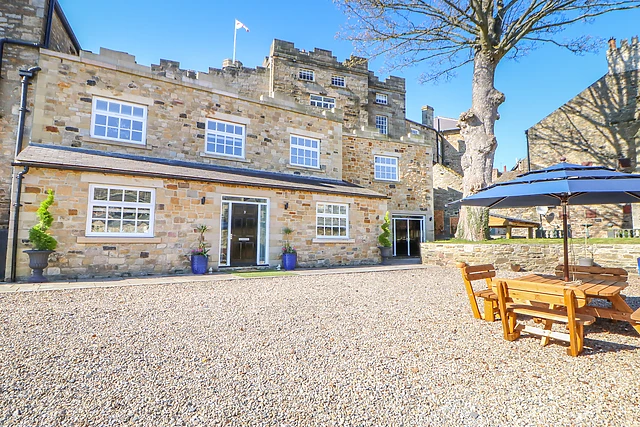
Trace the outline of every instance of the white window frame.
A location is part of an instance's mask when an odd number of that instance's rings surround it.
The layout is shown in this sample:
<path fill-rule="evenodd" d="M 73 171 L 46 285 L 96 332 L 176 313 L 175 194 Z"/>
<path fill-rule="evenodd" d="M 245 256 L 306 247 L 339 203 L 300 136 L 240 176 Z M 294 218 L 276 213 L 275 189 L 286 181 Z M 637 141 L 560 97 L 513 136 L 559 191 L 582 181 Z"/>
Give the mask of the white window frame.
<path fill-rule="evenodd" d="M 388 96 L 385 94 L 380 93 L 376 93 L 375 99 L 375 103 L 377 104 L 384 105 L 388 105 Z"/>
<path fill-rule="evenodd" d="M 300 69 L 298 74 L 298 78 L 301 80 L 306 81 L 315 81 L 315 73 L 313 70 L 307 69 Z"/>
<path fill-rule="evenodd" d="M 337 75 L 331 77 L 331 85 L 339 87 L 346 87 L 346 83 L 345 78 L 344 76 L 337 76 Z"/>
<path fill-rule="evenodd" d="M 376 116 L 375 117 L 375 125 L 381 135 L 388 135 L 388 117 L 386 116 L 378 115 Z"/>
<path fill-rule="evenodd" d="M 399 181 L 399 158 L 391 156 L 375 155 L 374 158 L 374 177 L 376 180 L 389 181 Z M 392 175 L 395 173 L 395 178 L 391 177 L 391 178 L 384 176 L 389 174 Z M 391 160 L 391 163 L 387 163 L 385 162 Z"/>
<path fill-rule="evenodd" d="M 155 206 L 155 188 L 121 186 L 119 185 L 95 184 L 90 184 L 89 188 L 87 216 L 85 235 L 88 237 L 92 236 L 109 237 L 128 237 L 145 238 L 154 236 Z M 137 208 L 147 208 L 150 210 L 149 215 L 149 226 L 146 233 L 109 232 L 108 231 L 100 232 L 95 232 L 91 230 L 93 210 L 95 206 L 107 206 L 107 212 L 105 215 L 105 222 L 108 218 L 108 207 Z M 143 191 L 151 193 L 151 199 L 150 203 L 131 202 L 102 200 L 94 200 L 94 192 L 96 188 L 111 190 L 134 191 Z M 105 230 L 108 229 L 107 224 L 105 224 Z"/>
<path fill-rule="evenodd" d="M 246 150 L 246 127 L 244 124 L 214 119 L 207 119 L 205 126 L 205 140 L 204 153 L 212 155 L 244 159 Z M 232 152 L 236 148 L 235 143 L 232 145 L 227 144 L 229 138 L 235 139 L 241 139 L 241 151 L 240 155 L 234 154 L 230 154 L 226 153 L 228 145 L 232 148 Z M 222 137 L 224 140 L 224 152 L 222 153 L 216 151 L 215 149 L 217 145 L 216 137 Z M 210 151 L 208 148 L 209 144 L 214 144 L 214 151 Z M 239 138 L 236 131 L 239 128 L 243 131 Z M 218 130 L 218 125 L 224 126 L 225 130 Z M 228 131 L 229 126 L 233 126 L 233 132 Z M 209 128 L 212 124 L 216 128 L 214 129 Z M 208 139 L 212 137 L 212 142 Z"/>
<path fill-rule="evenodd" d="M 310 105 L 327 109 L 331 109 L 335 108 L 335 98 L 327 97 L 319 95 L 310 94 Z"/>
<path fill-rule="evenodd" d="M 92 102 L 91 125 L 90 134 L 92 138 L 101 139 L 126 143 L 134 145 L 146 145 L 147 121 L 148 109 L 146 105 L 136 104 L 116 99 L 112 99 L 94 96 Z M 109 106 L 106 111 L 97 109 L 98 102 L 104 102 L 108 103 L 119 104 L 121 110 L 123 105 L 132 109 L 132 114 L 127 114 L 117 113 L 109 111 Z M 142 132 L 141 141 L 137 141 L 119 137 L 121 131 L 128 131 L 132 134 L 134 132 Z M 105 130 L 105 135 L 100 135 L 96 133 L 96 126 L 104 126 L 100 123 L 96 123 L 96 115 L 99 114 L 106 117 Z M 116 126 L 108 126 L 110 119 L 118 119 L 118 137 L 112 137 L 108 136 L 108 128 L 116 128 Z M 120 127 L 120 120 L 131 120 L 130 129 Z M 142 122 L 142 127 L 141 131 L 133 130 L 133 121 Z M 142 109 L 143 113 L 142 117 L 133 115 L 134 109 Z"/>
<path fill-rule="evenodd" d="M 324 202 L 317 202 L 316 207 L 316 238 L 321 239 L 342 239 L 346 240 L 349 239 L 349 230 L 350 226 L 349 221 L 349 204 L 334 203 Z M 331 219 L 345 219 L 345 236 L 326 235 L 322 235 L 318 234 L 318 218 Z M 319 206 L 327 207 L 325 206 L 331 206 L 346 207 L 346 213 L 342 214 L 338 213 L 338 214 L 331 213 L 331 214 L 324 212 L 319 212 Z M 327 228 L 326 223 L 322 228 Z M 335 227 L 331 224 L 330 227 L 332 229 Z M 338 230 L 342 227 L 338 224 Z"/>
<path fill-rule="evenodd" d="M 321 141 L 319 139 L 298 135 L 290 135 L 290 154 L 289 165 L 315 169 L 320 169 L 320 145 Z M 315 153 L 316 165 L 311 164 L 307 166 L 303 160 L 303 164 L 292 161 L 294 160 L 293 150 L 296 149 L 296 153 L 295 157 L 302 157 L 303 159 L 310 158 L 312 162 L 314 160 L 313 154 Z M 316 142 L 316 148 L 312 146 L 313 142 Z M 298 150 L 304 150 L 301 156 Z M 310 141 L 308 146 L 305 141 Z M 311 154 L 311 156 L 307 156 L 307 154 Z"/>

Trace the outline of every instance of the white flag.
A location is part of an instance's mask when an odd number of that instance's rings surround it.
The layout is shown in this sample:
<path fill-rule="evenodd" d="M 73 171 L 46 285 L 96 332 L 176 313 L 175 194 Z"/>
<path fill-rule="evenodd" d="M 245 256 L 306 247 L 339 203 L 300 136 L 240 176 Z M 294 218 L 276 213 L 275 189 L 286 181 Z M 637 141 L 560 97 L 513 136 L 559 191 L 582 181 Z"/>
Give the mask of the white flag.
<path fill-rule="evenodd" d="M 249 31 L 248 27 L 246 27 L 243 23 L 236 19 L 235 22 L 235 28 L 236 30 L 242 28 L 244 28 L 248 33 Z"/>

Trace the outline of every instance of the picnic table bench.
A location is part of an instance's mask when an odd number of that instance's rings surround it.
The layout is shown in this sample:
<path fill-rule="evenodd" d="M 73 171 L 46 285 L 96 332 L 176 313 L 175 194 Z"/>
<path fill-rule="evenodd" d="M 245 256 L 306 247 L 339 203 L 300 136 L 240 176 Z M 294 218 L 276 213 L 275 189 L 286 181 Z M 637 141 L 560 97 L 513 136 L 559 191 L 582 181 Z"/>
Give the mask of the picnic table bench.
<path fill-rule="evenodd" d="M 576 356 L 582 352 L 584 341 L 584 326 L 595 322 L 595 317 L 590 315 L 578 313 L 577 309 L 587 305 L 587 296 L 583 291 L 574 286 L 559 286 L 547 283 L 537 283 L 525 280 L 513 279 L 495 279 L 493 285 L 498 297 L 498 305 L 503 328 L 504 338 L 510 342 L 520 337 L 520 333 L 524 332 L 542 337 L 542 344 L 546 345 L 551 338 L 567 342 L 571 345 L 567 352 L 570 356 Z M 542 321 L 543 327 L 541 328 L 517 323 L 518 315 L 530 316 Z M 565 323 L 570 333 L 555 332 L 551 330 L 553 323 Z"/>
<path fill-rule="evenodd" d="M 589 279 L 587 280 L 595 279 L 610 280 L 618 282 L 626 282 L 628 278 L 628 272 L 621 268 L 608 268 L 596 266 L 589 266 L 571 265 L 570 263 L 569 268 L 570 279 L 575 280 Z M 562 278 L 564 275 L 564 264 L 558 264 L 555 269 L 555 276 Z"/>
<path fill-rule="evenodd" d="M 455 265 L 460 269 L 468 298 L 475 318 L 493 322 L 498 314 L 497 295 L 491 288 L 492 280 L 496 275 L 495 267 L 491 264 L 487 264 L 471 266 L 463 262 L 459 262 Z M 473 290 L 472 281 L 483 280 L 486 282 L 486 288 L 478 290 Z M 480 313 L 476 298 L 480 298 L 484 300 L 484 313 Z"/>

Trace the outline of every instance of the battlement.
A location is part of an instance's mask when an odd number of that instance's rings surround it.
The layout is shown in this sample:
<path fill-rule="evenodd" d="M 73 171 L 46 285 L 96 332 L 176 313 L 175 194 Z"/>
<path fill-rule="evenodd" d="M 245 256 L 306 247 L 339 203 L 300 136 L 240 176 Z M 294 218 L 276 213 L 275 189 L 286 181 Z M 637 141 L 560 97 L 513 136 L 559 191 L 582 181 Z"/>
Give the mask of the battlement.
<path fill-rule="evenodd" d="M 336 68 L 347 68 L 353 71 L 368 72 L 368 62 L 365 58 L 354 56 L 353 55 L 348 59 L 340 63 L 330 50 L 316 48 L 312 51 L 307 51 L 303 49 L 299 49 L 295 47 L 294 43 L 282 40 L 274 39 L 270 51 L 270 56 L 286 57 L 287 59 L 298 62 L 314 64 Z"/>
<path fill-rule="evenodd" d="M 369 87 L 373 89 L 390 90 L 394 91 L 405 92 L 405 79 L 400 77 L 390 76 L 383 81 L 382 81 L 375 75 L 373 71 L 369 71 L 368 80 L 369 78 Z"/>
<path fill-rule="evenodd" d="M 621 40 L 619 48 L 617 45 L 616 39 L 613 38 L 609 40 L 609 48 L 607 52 L 607 58 L 609 70 L 609 74 L 619 74 L 635 70 L 640 70 L 640 44 L 637 36 L 632 38 L 630 42 L 627 40 Z"/>

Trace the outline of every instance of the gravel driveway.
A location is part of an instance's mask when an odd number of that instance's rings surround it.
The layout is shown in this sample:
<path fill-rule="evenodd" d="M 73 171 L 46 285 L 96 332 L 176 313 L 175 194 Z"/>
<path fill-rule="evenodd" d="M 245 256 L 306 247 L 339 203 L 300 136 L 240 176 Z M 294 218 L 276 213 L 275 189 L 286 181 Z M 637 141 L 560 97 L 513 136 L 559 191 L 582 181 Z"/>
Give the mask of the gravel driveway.
<path fill-rule="evenodd" d="M 279 426 L 442 426 L 640 426 L 640 336 L 626 324 L 600 320 L 587 328 L 586 351 L 577 358 L 567 357 L 565 345 L 554 343 L 543 349 L 536 338 L 524 337 L 514 342 L 504 341 L 500 324 L 473 320 L 458 269 L 432 267 L 403 271 L 302 276 L 0 295 L 0 426 L 172 426 L 176 425 Z M 625 293 L 631 306 L 640 307 L 640 283 L 636 277 Z"/>

